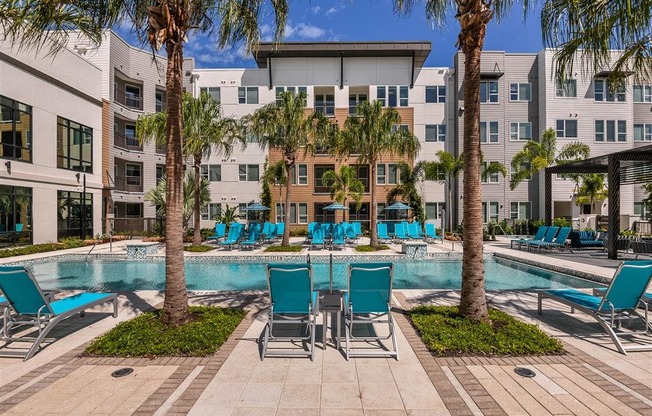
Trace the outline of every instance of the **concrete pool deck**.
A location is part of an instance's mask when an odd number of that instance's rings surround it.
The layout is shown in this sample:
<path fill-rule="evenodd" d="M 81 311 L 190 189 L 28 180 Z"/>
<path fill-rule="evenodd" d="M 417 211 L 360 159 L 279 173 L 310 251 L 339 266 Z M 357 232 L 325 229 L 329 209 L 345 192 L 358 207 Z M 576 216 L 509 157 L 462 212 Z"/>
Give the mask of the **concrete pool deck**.
<path fill-rule="evenodd" d="M 399 332 L 400 361 L 383 358 L 357 358 L 347 362 L 335 348 L 321 349 L 321 327 L 317 329 L 317 355 L 314 362 L 304 358 L 270 358 L 260 361 L 257 340 L 265 324 L 267 300 L 264 292 L 191 292 L 191 303 L 243 307 L 250 312 L 229 340 L 214 356 L 198 358 L 115 359 L 78 357 L 86 344 L 120 322 L 161 304 L 162 294 L 155 291 L 124 292 L 120 296 L 120 317 L 116 319 L 99 309 L 83 318 L 70 318 L 53 331 L 54 341 L 26 363 L 12 358 L 0 358 L 0 413 L 11 415 L 97 414 L 294 415 L 536 415 L 550 414 L 652 415 L 652 352 L 633 352 L 626 356 L 618 353 L 607 337 L 576 338 L 569 334 L 601 333 L 598 324 L 580 313 L 572 314 L 561 305 L 546 300 L 542 317 L 536 314 L 536 293 L 532 291 L 490 291 L 487 296 L 492 305 L 525 321 L 533 323 L 564 342 L 568 354 L 562 356 L 515 358 L 460 357 L 436 359 L 430 355 L 402 313 L 417 304 L 451 304 L 458 300 L 459 292 L 446 290 L 396 290 L 393 301 Z M 531 261 L 550 262 L 551 256 L 510 250 L 504 241 L 485 246 L 485 252 L 501 253 Z M 584 269 L 604 277 L 612 276 L 614 269 L 554 258 L 555 265 Z M 518 365 L 536 370 L 537 376 L 531 379 L 521 378 L 512 371 Z M 124 366 L 134 367 L 135 372 L 124 378 L 110 378 L 111 371 Z M 450 251 L 450 245 L 429 245 L 429 250 Z M 74 249 L 79 253 L 87 252 L 88 248 Z"/>

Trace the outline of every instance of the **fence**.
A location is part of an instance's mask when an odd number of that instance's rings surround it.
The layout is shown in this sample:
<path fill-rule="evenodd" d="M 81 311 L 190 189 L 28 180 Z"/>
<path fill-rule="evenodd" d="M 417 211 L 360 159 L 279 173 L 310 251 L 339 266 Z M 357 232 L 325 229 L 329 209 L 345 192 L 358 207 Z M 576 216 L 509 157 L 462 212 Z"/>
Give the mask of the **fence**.
<path fill-rule="evenodd" d="M 113 221 L 113 231 L 116 235 L 122 233 L 134 235 L 149 235 L 164 229 L 164 220 L 161 218 L 114 218 L 109 221 Z M 107 218 L 102 218 L 103 230 L 107 230 L 106 224 Z"/>

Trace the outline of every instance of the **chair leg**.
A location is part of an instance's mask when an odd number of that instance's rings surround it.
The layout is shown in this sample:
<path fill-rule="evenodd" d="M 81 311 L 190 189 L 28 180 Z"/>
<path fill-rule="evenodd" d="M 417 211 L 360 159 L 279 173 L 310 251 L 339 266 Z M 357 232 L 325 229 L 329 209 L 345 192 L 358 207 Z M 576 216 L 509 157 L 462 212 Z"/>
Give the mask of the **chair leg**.
<path fill-rule="evenodd" d="M 395 357 L 398 362 L 399 360 L 399 355 L 397 342 L 395 329 L 394 324 L 394 320 L 390 310 L 388 314 L 388 319 L 389 329 L 392 341 L 393 348 L 395 353 Z"/>
<path fill-rule="evenodd" d="M 26 361 L 32 357 L 39 349 L 41 344 L 46 337 L 49 332 L 63 319 L 67 318 L 69 316 L 61 315 L 56 317 L 47 323 L 45 327 L 40 332 L 38 336 L 34 341 L 24 358 L 23 361 Z"/>
<path fill-rule="evenodd" d="M 310 343 L 311 352 L 310 357 L 311 361 L 314 361 L 315 351 L 315 343 L 316 323 L 316 317 L 317 316 L 313 315 L 308 318 L 312 320 L 312 321 L 310 325 L 311 335 L 311 345 Z"/>
<path fill-rule="evenodd" d="M 350 323 L 345 316 L 345 327 L 346 347 L 346 360 L 349 361 L 350 353 L 350 335 L 351 337 L 350 330 L 351 332 Z"/>
<path fill-rule="evenodd" d="M 610 324 L 609 324 L 599 317 L 596 318 L 598 322 L 603 328 L 607 333 L 613 342 L 620 353 L 627 355 L 626 349 L 625 349 L 617 335 L 613 329 Z"/>
<path fill-rule="evenodd" d="M 270 327 L 269 322 L 268 322 L 265 327 L 265 331 L 263 337 L 263 344 L 261 354 L 261 361 L 263 361 L 265 357 L 268 342 L 270 334 Z"/>

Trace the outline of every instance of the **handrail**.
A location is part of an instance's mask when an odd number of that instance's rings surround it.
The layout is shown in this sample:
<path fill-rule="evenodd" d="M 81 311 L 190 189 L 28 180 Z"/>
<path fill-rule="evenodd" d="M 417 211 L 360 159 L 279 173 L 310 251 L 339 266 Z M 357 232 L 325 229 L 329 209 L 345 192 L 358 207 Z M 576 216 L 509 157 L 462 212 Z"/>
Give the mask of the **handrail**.
<path fill-rule="evenodd" d="M 496 225 L 495 223 L 494 228 L 497 228 L 501 230 L 503 236 L 507 236 L 506 232 L 505 231 L 502 227 L 501 225 L 497 224 Z"/>
<path fill-rule="evenodd" d="M 94 249 L 99 243 L 100 242 L 96 242 L 91 248 L 87 254 L 86 253 L 85 260 L 85 264 L 89 263 L 88 262 L 88 257 Z"/>

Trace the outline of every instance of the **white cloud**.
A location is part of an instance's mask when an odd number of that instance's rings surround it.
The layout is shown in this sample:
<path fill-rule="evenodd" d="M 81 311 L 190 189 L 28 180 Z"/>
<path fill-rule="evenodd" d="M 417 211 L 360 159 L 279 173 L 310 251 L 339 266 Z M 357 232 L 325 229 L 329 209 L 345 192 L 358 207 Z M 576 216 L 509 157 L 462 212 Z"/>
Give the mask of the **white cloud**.
<path fill-rule="evenodd" d="M 312 8 L 311 9 L 312 13 L 315 14 L 319 14 L 320 10 L 321 12 L 321 8 L 320 6 L 316 6 Z"/>
<path fill-rule="evenodd" d="M 201 53 L 194 54 L 195 59 L 199 62 L 205 64 L 216 64 L 220 65 L 229 64 L 239 64 L 252 57 L 248 54 L 244 45 L 240 45 L 240 46 L 228 49 L 222 50 L 216 47 L 210 48 L 202 48 L 205 50 Z"/>
<path fill-rule="evenodd" d="M 326 32 L 325 30 L 313 25 L 301 23 L 302 24 L 297 25 L 297 33 L 300 38 L 313 39 L 319 38 L 323 36 Z"/>
<path fill-rule="evenodd" d="M 326 16 L 329 16 L 337 12 L 340 9 L 338 9 L 334 7 L 330 7 L 325 13 Z"/>

